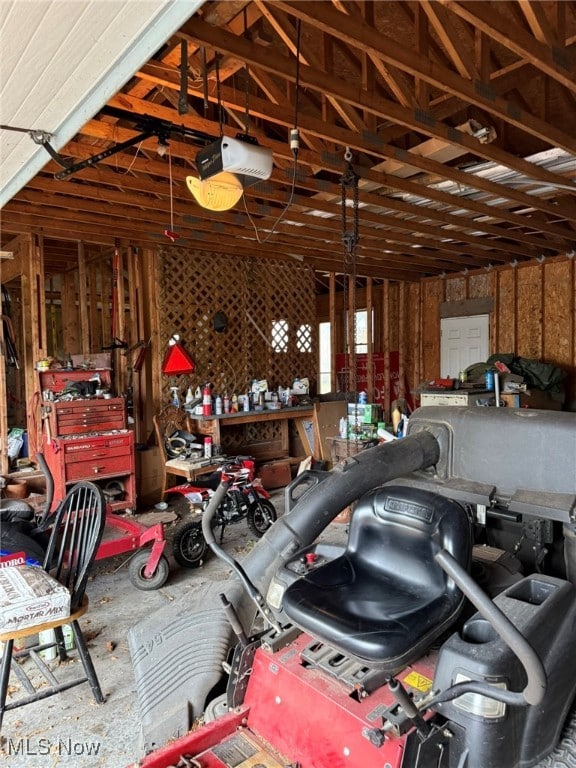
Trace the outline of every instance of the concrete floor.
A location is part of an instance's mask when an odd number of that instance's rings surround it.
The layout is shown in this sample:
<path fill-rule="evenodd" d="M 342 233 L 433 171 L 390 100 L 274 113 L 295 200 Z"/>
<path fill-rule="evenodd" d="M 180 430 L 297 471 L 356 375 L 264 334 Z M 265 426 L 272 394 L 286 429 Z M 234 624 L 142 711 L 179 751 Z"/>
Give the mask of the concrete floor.
<path fill-rule="evenodd" d="M 135 589 L 129 580 L 124 556 L 98 562 L 87 591 L 90 601 L 89 612 L 80 620 L 106 700 L 101 706 L 95 702 L 88 684 L 81 685 L 49 698 L 6 713 L 0 738 L 0 763 L 15 768 L 123 768 L 136 762 L 142 756 L 139 750 L 139 715 L 132 664 L 127 641 L 127 631 L 142 618 L 153 613 L 167 604 L 185 597 L 207 580 L 225 580 L 230 570 L 211 554 L 203 567 L 196 570 L 185 570 L 176 565 L 170 555 L 171 571 L 167 583 L 159 590 L 148 592 Z M 227 528 L 225 535 L 225 548 L 240 558 L 253 544 L 245 521 Z M 272 500 L 280 517 L 284 508 L 284 490 L 274 491 Z M 165 528 L 167 539 L 175 523 L 166 523 Z M 152 523 L 153 515 L 149 513 L 145 519 L 147 524 Z"/>

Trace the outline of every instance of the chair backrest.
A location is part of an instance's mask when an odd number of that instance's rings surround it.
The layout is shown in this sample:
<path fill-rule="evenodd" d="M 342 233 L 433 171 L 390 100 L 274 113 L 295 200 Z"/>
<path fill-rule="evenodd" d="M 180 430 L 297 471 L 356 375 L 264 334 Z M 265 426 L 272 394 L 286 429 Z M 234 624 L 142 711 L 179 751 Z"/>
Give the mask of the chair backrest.
<path fill-rule="evenodd" d="M 412 585 L 414 589 L 431 593 L 443 593 L 457 601 L 462 598 L 460 592 L 454 583 L 436 562 L 434 556 L 439 549 L 445 549 L 463 565 L 468 568 L 471 555 L 471 525 L 464 508 L 452 500 L 418 489 L 399 486 L 385 486 L 367 494 L 360 500 L 352 517 L 347 548 L 347 553 L 357 565 L 375 574 L 379 573 L 393 583 Z"/>
<path fill-rule="evenodd" d="M 157 442 L 166 461 L 169 457 L 166 450 L 166 439 L 171 435 L 178 431 L 187 430 L 187 415 L 184 410 L 176 406 L 168 405 L 162 409 L 159 413 L 153 417 L 153 421 L 155 429 Z"/>
<path fill-rule="evenodd" d="M 82 602 L 90 569 L 93 563 L 104 532 L 106 503 L 102 490 L 92 482 L 82 481 L 72 487 L 58 507 L 52 521 L 53 526 L 43 567 L 53 573 L 54 577 L 69 589 L 71 596 L 71 611 L 76 610 Z"/>

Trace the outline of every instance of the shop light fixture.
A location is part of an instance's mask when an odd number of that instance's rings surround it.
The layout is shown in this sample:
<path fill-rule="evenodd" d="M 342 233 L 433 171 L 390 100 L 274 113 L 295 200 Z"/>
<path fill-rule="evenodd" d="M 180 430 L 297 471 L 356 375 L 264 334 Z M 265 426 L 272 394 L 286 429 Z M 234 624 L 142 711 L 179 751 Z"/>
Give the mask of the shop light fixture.
<path fill-rule="evenodd" d="M 230 210 L 241 198 L 244 190 L 243 186 L 237 175 L 229 172 L 222 172 L 203 181 L 191 175 L 186 177 L 187 187 L 200 206 L 210 211 L 223 211 Z"/>

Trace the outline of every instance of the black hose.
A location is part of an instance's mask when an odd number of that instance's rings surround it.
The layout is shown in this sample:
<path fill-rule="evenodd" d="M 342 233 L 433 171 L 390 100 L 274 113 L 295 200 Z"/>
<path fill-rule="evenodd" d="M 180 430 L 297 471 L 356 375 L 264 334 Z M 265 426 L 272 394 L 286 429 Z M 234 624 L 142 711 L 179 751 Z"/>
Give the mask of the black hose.
<path fill-rule="evenodd" d="M 511 706 L 527 706 L 529 703 L 522 692 L 516 692 L 498 688 L 488 683 L 480 681 L 466 681 L 454 685 L 433 697 L 434 698 L 426 703 L 426 709 L 434 708 L 436 705 L 447 702 L 467 693 L 479 694 Z"/>
<path fill-rule="evenodd" d="M 202 532 L 207 543 L 217 557 L 231 567 L 239 578 L 247 593 L 263 616 L 278 632 L 282 630 L 274 615 L 266 603 L 262 595 L 250 579 L 243 567 L 216 542 L 212 527 L 212 521 L 232 481 L 224 480 L 219 485 L 209 502 L 202 516 Z"/>

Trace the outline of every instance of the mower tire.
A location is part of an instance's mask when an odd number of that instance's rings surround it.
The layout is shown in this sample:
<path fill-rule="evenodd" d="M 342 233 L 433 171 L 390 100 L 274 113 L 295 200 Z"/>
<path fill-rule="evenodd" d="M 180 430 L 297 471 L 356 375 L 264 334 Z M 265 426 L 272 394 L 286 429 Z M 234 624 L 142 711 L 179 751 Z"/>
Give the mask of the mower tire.
<path fill-rule="evenodd" d="M 168 577 L 170 568 L 167 558 L 163 555 L 160 558 L 156 569 L 150 577 L 144 576 L 144 571 L 150 555 L 150 549 L 141 549 L 132 558 L 129 563 L 128 572 L 131 583 L 137 588 L 144 591 L 150 591 L 155 590 L 163 586 Z"/>

